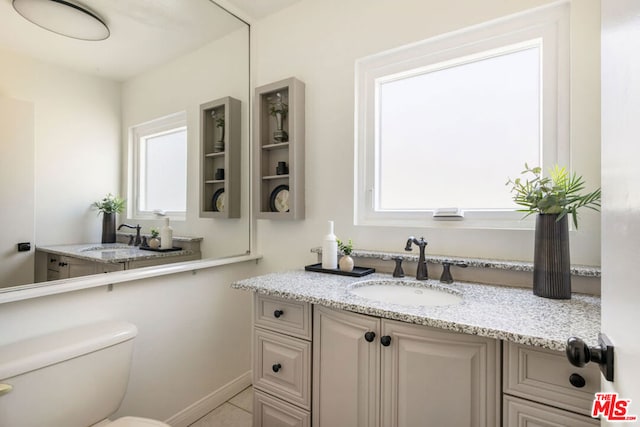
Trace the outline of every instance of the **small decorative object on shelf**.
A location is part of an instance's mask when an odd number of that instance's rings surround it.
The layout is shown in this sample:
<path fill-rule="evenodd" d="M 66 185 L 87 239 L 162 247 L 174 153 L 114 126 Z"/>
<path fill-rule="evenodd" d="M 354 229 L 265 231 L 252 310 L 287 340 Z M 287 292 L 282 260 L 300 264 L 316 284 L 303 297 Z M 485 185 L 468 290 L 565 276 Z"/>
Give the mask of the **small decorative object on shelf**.
<path fill-rule="evenodd" d="M 116 243 L 116 214 L 120 213 L 124 210 L 125 204 L 125 200 L 110 193 L 101 200 L 94 202 L 92 206 L 98 210 L 98 213 L 103 213 L 102 236 L 102 243 Z"/>
<path fill-rule="evenodd" d="M 289 173 L 288 167 L 286 162 L 282 161 L 279 161 L 277 166 L 276 169 L 276 174 L 279 175 L 285 175 Z"/>
<path fill-rule="evenodd" d="M 210 113 L 215 122 L 216 127 L 220 129 L 220 136 L 218 140 L 214 143 L 213 148 L 213 152 L 224 152 L 225 148 L 225 144 L 224 140 L 225 134 L 225 119 L 224 115 L 220 115 L 214 110 Z"/>
<path fill-rule="evenodd" d="M 217 168 L 214 177 L 215 180 L 224 180 L 224 169 L 222 168 Z"/>
<path fill-rule="evenodd" d="M 271 194 L 270 201 L 270 208 L 272 212 L 289 212 L 289 185 L 280 185 L 273 190 Z"/>
<path fill-rule="evenodd" d="M 160 244 L 159 236 L 159 232 L 158 228 L 154 227 L 150 228 L 151 237 L 148 241 L 147 243 L 150 248 L 155 249 L 159 248 Z"/>
<path fill-rule="evenodd" d="M 225 208 L 225 193 L 224 188 L 221 188 L 216 191 L 213 196 L 212 201 L 212 210 L 215 212 L 224 212 Z"/>
<path fill-rule="evenodd" d="M 515 203 L 525 208 L 518 211 L 526 212 L 526 216 L 537 213 L 535 235 L 533 289 L 535 295 L 548 298 L 571 299 L 571 286 L 569 236 L 567 215 L 571 214 L 574 226 L 578 229 L 577 210 L 583 207 L 598 211 L 600 207 L 601 189 L 585 194 L 580 193 L 586 188 L 582 177 L 570 173 L 563 167 L 556 166 L 548 171 L 550 176 L 542 177 L 540 167 L 531 168 L 526 164 L 522 175 L 533 175 L 530 179 L 509 179 L 506 185 L 511 185 Z"/>
<path fill-rule="evenodd" d="M 283 128 L 284 124 L 284 120 L 286 119 L 288 111 L 288 104 L 284 102 L 280 93 L 275 93 L 275 100 L 272 99 L 269 106 L 270 115 L 274 117 L 276 121 L 276 130 L 274 131 L 273 138 L 276 143 L 281 143 L 289 141 L 289 137 L 287 132 Z"/>
<path fill-rule="evenodd" d="M 338 238 L 337 243 L 339 251 L 343 254 L 338 263 L 341 271 L 351 272 L 354 268 L 354 259 L 350 256 L 352 252 L 353 246 L 352 241 L 350 238 L 346 244 Z"/>

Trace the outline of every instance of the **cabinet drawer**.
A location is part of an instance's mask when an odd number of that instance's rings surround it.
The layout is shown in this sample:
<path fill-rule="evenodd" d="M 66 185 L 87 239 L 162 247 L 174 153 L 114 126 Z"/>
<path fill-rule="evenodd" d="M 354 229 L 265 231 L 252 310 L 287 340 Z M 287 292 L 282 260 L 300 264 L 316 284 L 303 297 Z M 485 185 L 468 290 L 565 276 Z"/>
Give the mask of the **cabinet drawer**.
<path fill-rule="evenodd" d="M 311 355 L 311 343 L 306 341 L 278 334 L 258 328 L 254 328 L 254 351 L 253 384 L 257 388 L 275 395 L 302 408 L 310 410 L 311 384 L 310 377 Z"/>
<path fill-rule="evenodd" d="M 580 415 L 517 398 L 510 396 L 504 396 L 504 415 L 503 422 L 505 426 L 512 427 L 528 427 L 532 426 L 541 427 L 585 427 L 600 426 L 600 421 L 587 416 Z"/>
<path fill-rule="evenodd" d="M 255 324 L 261 327 L 301 338 L 311 340 L 311 305 L 307 303 L 260 295 L 255 294 Z"/>
<path fill-rule="evenodd" d="M 505 393 L 529 399 L 589 416 L 595 393 L 600 389 L 600 372 L 596 364 L 590 364 L 582 368 L 572 366 L 568 361 L 564 353 L 512 343 L 504 343 L 504 358 L 503 385 Z M 571 374 L 579 374 L 585 381 L 585 385 L 579 388 L 572 385 L 569 380 Z"/>
<path fill-rule="evenodd" d="M 58 272 L 60 268 L 59 264 L 60 260 L 60 256 L 59 256 L 55 254 L 48 253 L 46 254 L 47 264 L 47 269 L 51 271 Z M 47 280 L 51 280 L 53 279 L 49 279 Z"/>
<path fill-rule="evenodd" d="M 270 396 L 255 389 L 254 394 L 254 400 L 253 425 L 259 427 L 310 427 L 310 419 L 309 412 L 300 409 L 292 405 Z"/>

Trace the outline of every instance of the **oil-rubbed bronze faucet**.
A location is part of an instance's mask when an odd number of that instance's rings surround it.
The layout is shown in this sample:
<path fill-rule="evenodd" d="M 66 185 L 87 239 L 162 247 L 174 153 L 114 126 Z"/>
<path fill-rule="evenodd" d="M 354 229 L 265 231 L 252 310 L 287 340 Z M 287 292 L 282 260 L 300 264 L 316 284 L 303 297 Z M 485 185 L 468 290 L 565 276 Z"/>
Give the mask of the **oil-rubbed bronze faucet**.
<path fill-rule="evenodd" d="M 426 260 L 425 255 L 425 250 L 427 243 L 423 237 L 417 240 L 414 236 L 410 236 L 407 241 L 405 251 L 412 251 L 412 244 L 416 244 L 419 248 L 419 257 L 416 275 L 417 280 L 428 280 L 428 273 Z"/>
<path fill-rule="evenodd" d="M 134 226 L 122 223 L 118 228 L 119 231 L 122 227 L 126 227 L 137 230 L 136 231 L 136 235 L 134 243 L 135 246 L 140 246 L 141 244 L 141 234 L 140 236 L 141 227 L 139 224 L 135 226 Z"/>

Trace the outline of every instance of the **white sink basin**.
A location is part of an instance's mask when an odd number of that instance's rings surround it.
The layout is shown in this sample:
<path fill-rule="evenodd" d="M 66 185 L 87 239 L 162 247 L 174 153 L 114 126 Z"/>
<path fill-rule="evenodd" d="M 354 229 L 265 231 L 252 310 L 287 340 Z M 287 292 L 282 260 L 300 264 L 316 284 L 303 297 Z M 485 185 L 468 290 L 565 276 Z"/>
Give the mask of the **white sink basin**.
<path fill-rule="evenodd" d="M 395 304 L 414 307 L 423 306 L 439 306 L 454 305 L 462 302 L 462 296 L 453 292 L 414 282 L 383 280 L 373 280 L 375 281 L 361 282 L 353 285 L 348 292 L 361 297 L 370 300 Z"/>

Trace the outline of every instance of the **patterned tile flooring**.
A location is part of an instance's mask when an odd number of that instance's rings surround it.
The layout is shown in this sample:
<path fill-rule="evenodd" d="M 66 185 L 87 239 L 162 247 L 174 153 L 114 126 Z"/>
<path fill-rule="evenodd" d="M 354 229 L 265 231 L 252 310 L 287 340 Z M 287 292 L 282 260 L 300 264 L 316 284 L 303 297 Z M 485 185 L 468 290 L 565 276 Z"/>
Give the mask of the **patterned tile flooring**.
<path fill-rule="evenodd" d="M 252 427 L 253 396 L 253 390 L 251 386 L 244 390 L 202 418 L 189 426 L 192 427 Z"/>

